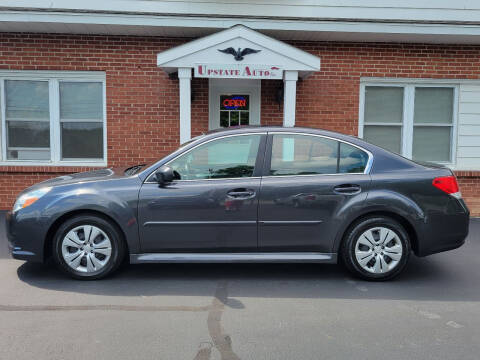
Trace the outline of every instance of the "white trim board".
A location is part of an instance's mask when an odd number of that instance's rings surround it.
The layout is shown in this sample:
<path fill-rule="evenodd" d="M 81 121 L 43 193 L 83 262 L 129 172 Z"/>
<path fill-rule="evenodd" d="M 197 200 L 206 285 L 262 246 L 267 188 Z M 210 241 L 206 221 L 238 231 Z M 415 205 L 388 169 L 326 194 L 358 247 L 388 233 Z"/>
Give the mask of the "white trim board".
<path fill-rule="evenodd" d="M 217 51 L 226 47 L 242 48 L 249 47 L 260 50 L 258 54 L 251 54 L 245 63 L 250 63 L 276 66 L 280 66 L 282 70 L 296 70 L 300 72 L 305 76 L 312 72 L 320 70 L 320 58 L 283 42 L 267 36 L 242 25 L 236 25 L 230 28 L 167 50 L 162 52 L 157 55 L 157 65 L 168 72 L 172 72 L 181 67 L 189 67 L 193 68 L 197 63 L 220 64 L 239 64 L 232 55 L 221 53 Z"/>
<path fill-rule="evenodd" d="M 397 20 L 412 21 L 416 20 L 443 21 L 478 21 L 480 8 L 477 2 L 473 1 L 452 2 L 451 0 L 404 0 L 400 3 L 396 0 L 344 0 L 340 1 L 330 0 L 303 0 L 289 1 L 267 0 L 260 1 L 242 0 L 231 1 L 211 0 L 158 0 L 154 1 L 136 0 L 117 1 L 113 0 L 84 0 L 80 2 L 68 0 L 51 0 L 47 2 L 43 0 L 2 0 L 2 7 L 23 10 L 31 9 L 46 10 L 59 10 L 75 12 L 82 12 L 89 11 L 113 13 L 125 13 L 197 15 L 211 16 L 215 14 L 221 16 L 227 16 L 233 14 L 240 16 L 256 16 L 285 17 L 336 19 L 362 19 Z"/>
<path fill-rule="evenodd" d="M 434 43 L 447 44 L 480 44 L 480 23 L 462 23 L 466 18 L 459 19 L 454 23 L 448 24 L 443 17 L 441 23 L 417 22 L 391 22 L 374 19 L 367 21 L 358 21 L 336 17 L 332 21 L 325 18 L 312 20 L 308 18 L 283 19 L 271 16 L 266 18 L 218 16 L 214 10 L 207 16 L 173 14 L 175 15 L 135 13 L 74 12 L 26 10 L 0 10 L 0 32 L 49 33 L 72 34 L 94 34 L 177 37 L 199 37 L 240 24 L 282 40 L 327 41 Z M 480 15 L 476 21 L 480 22 Z"/>
<path fill-rule="evenodd" d="M 391 84 L 423 84 L 421 83 L 437 85 L 435 84 L 441 84 L 458 85 L 462 84 L 469 85 L 480 85 L 480 80 L 472 79 L 454 79 L 420 78 L 403 78 L 373 77 L 361 77 L 360 80 L 361 83 L 371 83 L 380 84 L 384 83 Z"/>
<path fill-rule="evenodd" d="M 0 77 L 7 78 L 11 77 L 17 79 L 23 79 L 27 80 L 38 79 L 46 79 L 54 77 L 59 78 L 78 79 L 83 80 L 86 78 L 91 79 L 105 81 L 106 77 L 106 73 L 99 71 L 62 71 L 40 70 L 4 70 L 0 69 Z"/>

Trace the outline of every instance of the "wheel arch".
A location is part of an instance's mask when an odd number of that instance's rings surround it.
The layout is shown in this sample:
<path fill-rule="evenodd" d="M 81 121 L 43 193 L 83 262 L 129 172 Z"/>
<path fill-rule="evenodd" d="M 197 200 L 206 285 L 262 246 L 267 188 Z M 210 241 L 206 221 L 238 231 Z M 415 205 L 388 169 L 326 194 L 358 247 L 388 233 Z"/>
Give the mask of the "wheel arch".
<path fill-rule="evenodd" d="M 91 215 L 103 218 L 113 224 L 117 229 L 122 238 L 122 240 L 125 246 L 126 255 L 125 258 L 127 259 L 129 258 L 130 250 L 126 235 L 122 228 L 116 220 L 112 217 L 101 211 L 96 210 L 76 209 L 78 210 L 73 210 L 66 213 L 61 216 L 54 221 L 49 228 L 45 237 L 44 246 L 44 252 L 43 257 L 45 261 L 52 256 L 52 244 L 55 234 L 62 223 L 68 219 L 80 215 Z"/>
<path fill-rule="evenodd" d="M 412 249 L 415 254 L 418 255 L 419 245 L 418 234 L 411 222 L 405 217 L 397 213 L 391 211 L 385 210 L 375 210 L 368 212 L 364 213 L 351 220 L 344 228 L 340 235 L 336 245 L 336 251 L 340 252 L 341 248 L 344 244 L 345 236 L 352 227 L 357 223 L 367 218 L 378 216 L 388 217 L 396 221 L 403 226 L 409 237 Z"/>

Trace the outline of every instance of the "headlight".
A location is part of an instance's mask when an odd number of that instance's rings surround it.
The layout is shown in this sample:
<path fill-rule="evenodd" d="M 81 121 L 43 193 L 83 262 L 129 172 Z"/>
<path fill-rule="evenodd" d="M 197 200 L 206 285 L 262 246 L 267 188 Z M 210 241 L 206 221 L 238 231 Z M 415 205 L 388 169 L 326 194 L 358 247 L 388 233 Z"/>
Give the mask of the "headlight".
<path fill-rule="evenodd" d="M 51 187 L 46 187 L 48 188 L 43 188 L 31 191 L 28 192 L 20 196 L 16 201 L 13 208 L 13 212 L 15 212 L 23 208 L 30 206 L 43 196 L 50 191 Z"/>

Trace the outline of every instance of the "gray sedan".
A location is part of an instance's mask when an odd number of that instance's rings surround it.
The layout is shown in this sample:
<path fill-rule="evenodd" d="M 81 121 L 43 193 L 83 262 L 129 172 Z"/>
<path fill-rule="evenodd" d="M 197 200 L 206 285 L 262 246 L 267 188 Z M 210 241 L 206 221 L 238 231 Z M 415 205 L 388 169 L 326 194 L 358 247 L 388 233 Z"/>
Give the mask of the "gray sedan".
<path fill-rule="evenodd" d="M 43 262 L 52 256 L 60 269 L 76 279 L 99 279 L 112 273 L 124 260 L 133 263 L 189 262 L 341 262 L 355 275 L 368 280 L 386 280 L 397 276 L 404 268 L 411 253 L 422 256 L 457 248 L 463 244 L 468 233 L 469 213 L 460 193 L 452 170 L 431 164 L 419 164 L 353 137 L 331 132 L 304 128 L 245 127 L 212 132 L 196 138 L 154 164 L 99 170 L 59 177 L 34 185 L 21 193 L 7 219 L 9 244 L 14 259 Z"/>

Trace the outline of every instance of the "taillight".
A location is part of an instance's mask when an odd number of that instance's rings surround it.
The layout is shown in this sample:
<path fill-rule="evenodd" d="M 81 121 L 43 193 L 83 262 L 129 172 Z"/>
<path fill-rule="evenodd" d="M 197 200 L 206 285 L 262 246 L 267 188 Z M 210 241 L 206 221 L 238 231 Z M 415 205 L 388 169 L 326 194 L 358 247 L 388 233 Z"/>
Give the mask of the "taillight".
<path fill-rule="evenodd" d="M 453 196 L 457 198 L 461 198 L 461 193 L 460 193 L 458 184 L 456 179 L 455 176 L 446 176 L 444 177 L 438 177 L 433 180 L 432 184 L 437 188 L 443 191 L 448 194 Z"/>

